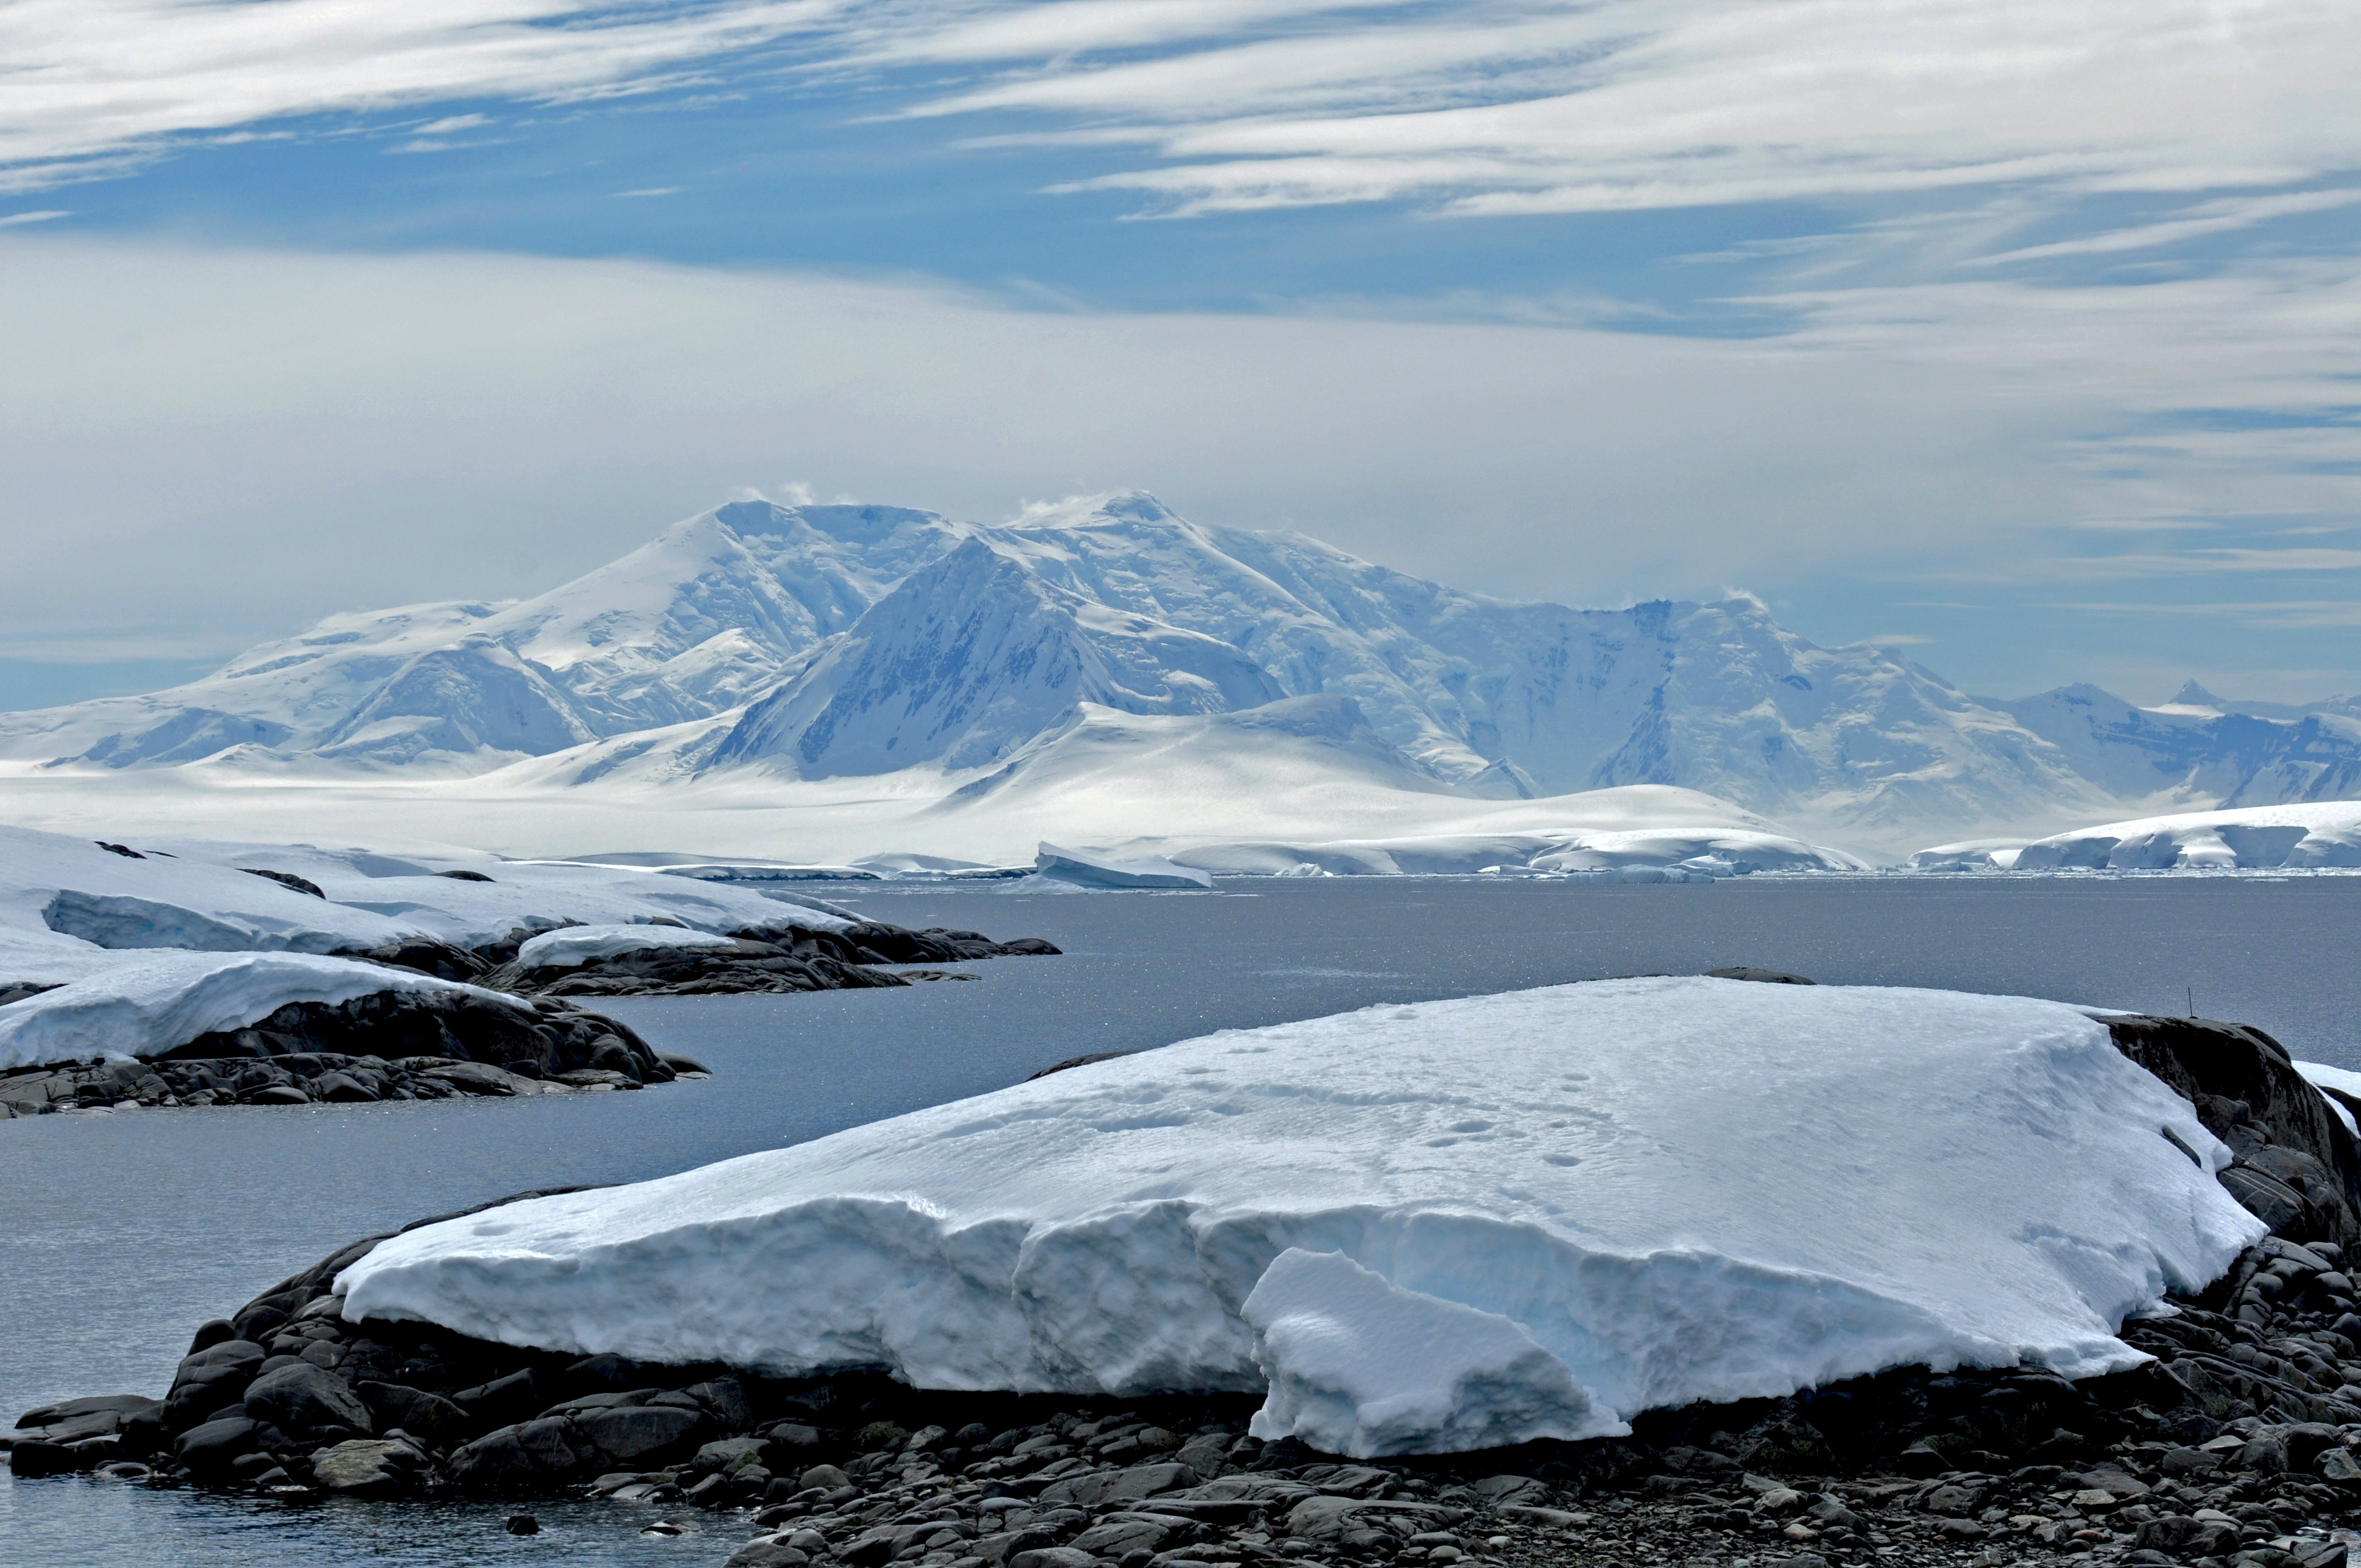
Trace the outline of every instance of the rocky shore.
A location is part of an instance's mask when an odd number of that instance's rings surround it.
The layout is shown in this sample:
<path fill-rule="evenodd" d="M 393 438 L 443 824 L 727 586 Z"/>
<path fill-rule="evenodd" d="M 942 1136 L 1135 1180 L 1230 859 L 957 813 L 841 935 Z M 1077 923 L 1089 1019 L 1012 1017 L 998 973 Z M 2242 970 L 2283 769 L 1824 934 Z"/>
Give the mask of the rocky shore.
<path fill-rule="evenodd" d="M 520 929 L 473 949 L 423 937 L 345 957 L 528 999 L 532 1012 L 464 991 L 375 992 L 343 1003 L 293 1003 L 243 1028 L 206 1033 L 166 1051 L 143 1057 L 38 1065 L 0 1071 L 0 1119 L 55 1113 L 237 1104 L 282 1105 L 635 1090 L 707 1072 L 695 1059 L 656 1051 L 621 1022 L 583 1008 L 568 997 L 719 994 L 903 986 L 918 981 L 969 978 L 955 971 L 879 966 L 969 962 L 991 957 L 1057 955 L 1056 947 L 1034 938 L 1000 944 L 973 932 L 860 923 L 840 931 L 785 925 L 746 927 L 707 947 L 628 946 L 565 965 L 535 965 L 518 955 L 543 930 Z M 0 992 L 0 1005 L 39 995 L 54 987 L 18 987 Z"/>
<path fill-rule="evenodd" d="M 2072 1382 L 2037 1366 L 1939 1371 L 1910 1366 L 1771 1398 L 1642 1412 L 1630 1436 L 1411 1459 L 1356 1460 L 1247 1434 L 1256 1397 L 1177 1395 L 1140 1399 L 920 1391 L 870 1373 L 784 1379 L 718 1364 L 678 1365 L 519 1349 L 415 1321 L 346 1321 L 332 1283 L 384 1238 L 357 1241 L 199 1330 L 165 1397 L 101 1396 L 27 1412 L 5 1441 L 17 1479 L 70 1475 L 280 1497 L 605 1498 L 622 1530 L 742 1530 L 737 1568 L 1193 1568 L 1193 1564 L 1558 1563 L 1825 1568 L 1932 1564 L 2194 1564 L 2198 1568 L 2341 1568 L 2361 1508 L 2361 1289 L 2345 1265 L 2361 1237 L 2361 1162 L 2345 1124 L 2267 1034 L 2234 1024 L 2118 1014 L 2104 1020 L 2119 1048 L 2184 1094 L 2235 1158 L 2220 1181 L 2275 1232 L 2201 1293 L 2124 1326 L 2121 1338 L 2155 1359 L 2132 1370 Z"/>
<path fill-rule="evenodd" d="M 708 1534 L 737 1519 L 747 1538 L 731 1564 L 833 1568 L 1176 1568 L 1180 1564 L 1587 1562 L 1848 1564 L 2190 1563 L 2201 1568 L 2339 1568 L 2361 1504 L 2361 1332 L 2341 1247 L 2271 1240 L 2176 1316 L 2129 1324 L 2125 1336 L 2158 1360 L 2136 1371 L 2072 1383 L 2034 1367 L 1938 1374 L 1912 1367 L 1784 1398 L 1645 1414 L 1631 1437 L 1411 1460 L 1354 1461 L 1246 1436 L 1253 1397 L 1107 1399 L 925 1393 L 866 1375 L 782 1381 L 716 1365 L 681 1367 L 520 1352 L 414 1323 L 344 1322 L 327 1283 L 374 1243 L 357 1243 L 200 1331 L 166 1398 L 86 1398 L 26 1413 L 7 1440 L 18 1480 L 66 1474 L 277 1496 L 601 1497 L 616 1505 L 618 1530 L 668 1531 L 697 1516 Z"/>

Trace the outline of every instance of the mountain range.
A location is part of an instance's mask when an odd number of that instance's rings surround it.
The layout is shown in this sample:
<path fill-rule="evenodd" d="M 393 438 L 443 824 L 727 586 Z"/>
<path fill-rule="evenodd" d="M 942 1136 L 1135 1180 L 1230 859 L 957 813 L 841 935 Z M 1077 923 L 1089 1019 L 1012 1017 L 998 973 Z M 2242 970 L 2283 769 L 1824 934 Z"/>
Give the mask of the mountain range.
<path fill-rule="evenodd" d="M 1272 707 L 1270 722 L 1400 789 L 1495 800 L 1631 784 L 1680 785 L 1783 819 L 1883 839 L 1922 829 L 2066 822 L 2123 808 L 2268 805 L 2361 795 L 2361 703 L 2344 698 L 2303 707 L 2223 701 L 2191 684 L 2171 703 L 2146 709 L 2084 685 L 2012 700 L 1971 697 L 1917 663 L 1868 643 L 1824 649 L 1784 629 L 1752 597 L 1590 609 L 1489 598 L 1391 571 L 1300 534 L 1200 526 L 1131 491 L 1071 500 L 993 526 L 889 506 L 733 503 L 677 523 L 639 550 L 537 598 L 514 603 L 457 602 L 333 616 L 301 635 L 256 647 L 202 681 L 151 695 L 0 715 L 0 757 L 51 773 L 176 768 L 277 777 L 467 777 L 513 768 L 544 784 L 898 777 L 965 799 L 1062 767 L 1060 749 L 1107 747 L 1107 713 L 1163 721 L 1156 743 L 1248 733 L 1217 720 L 1306 697 L 1337 699 L 1315 709 Z"/>

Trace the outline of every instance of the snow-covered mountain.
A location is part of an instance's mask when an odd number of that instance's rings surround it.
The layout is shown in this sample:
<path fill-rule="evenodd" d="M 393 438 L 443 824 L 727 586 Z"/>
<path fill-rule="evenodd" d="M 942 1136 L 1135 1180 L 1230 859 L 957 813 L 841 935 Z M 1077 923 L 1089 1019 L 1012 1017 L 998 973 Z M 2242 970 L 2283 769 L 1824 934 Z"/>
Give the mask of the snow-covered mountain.
<path fill-rule="evenodd" d="M 1488 598 L 1389 570 L 1296 533 L 1201 527 L 1137 492 L 1073 499 L 993 527 L 898 508 L 735 503 L 680 522 L 638 551 L 538 598 L 511 604 L 450 603 L 334 616 L 302 635 L 258 647 L 208 678 L 165 693 L 0 717 L 0 757 L 64 773 L 199 766 L 214 773 L 509 777 L 511 768 L 544 785 L 705 784 L 742 774 L 808 781 L 924 773 L 947 793 L 1050 776 L 1112 743 L 1089 713 L 1137 716 L 1174 757 L 1202 757 L 1246 733 L 1213 721 L 1285 698 L 1350 698 L 1320 721 L 1351 729 L 1349 771 L 1449 795 L 1510 799 L 1639 784 L 1701 790 L 1758 812 L 1884 837 L 1926 825 L 2055 825 L 2121 808 L 2335 798 L 2361 792 L 2361 706 L 2228 705 L 2196 688 L 2152 710 L 2080 686 L 2010 703 L 1971 698 L 1920 665 L 1868 644 L 1823 649 L 1784 629 L 1752 598 L 1589 610 Z"/>
<path fill-rule="evenodd" d="M 2361 718 L 2328 703 L 2308 710 L 2274 705 L 2224 705 L 2192 682 L 2168 706 L 2141 709 L 2092 685 L 2069 685 L 2028 698 L 1988 702 L 2065 751 L 2076 770 L 2120 799 L 2161 795 L 2178 801 L 2202 800 L 2227 807 L 2340 799 L 2361 795 Z M 2253 710 L 2277 709 L 2272 717 Z"/>

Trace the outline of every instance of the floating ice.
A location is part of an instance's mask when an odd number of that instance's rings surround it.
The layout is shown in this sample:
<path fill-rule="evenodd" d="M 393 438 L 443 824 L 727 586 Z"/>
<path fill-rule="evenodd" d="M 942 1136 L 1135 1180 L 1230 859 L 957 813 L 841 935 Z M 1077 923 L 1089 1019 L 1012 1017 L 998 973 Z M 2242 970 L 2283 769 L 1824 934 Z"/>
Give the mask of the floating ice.
<path fill-rule="evenodd" d="M 917 1387 L 1134 1394 L 1160 1390 L 1267 1389 L 1259 1429 L 1368 1453 L 1453 1450 L 1521 1431 L 1605 1430 L 1645 1408 L 1773 1395 L 1899 1365 L 2044 1365 L 2078 1377 L 2142 1362 L 2115 1334 L 2125 1315 L 2213 1278 L 2263 1228 L 2213 1179 L 2230 1157 L 2175 1093 L 2121 1055 L 2092 1017 L 2050 1002 L 1923 991 L 1662 979 L 1599 982 L 1355 1014 L 1201 1038 L 652 1182 L 526 1201 L 390 1239 L 340 1277 L 346 1317 L 418 1318 L 507 1343 L 682 1363 L 710 1359 L 785 1374 L 881 1365 Z"/>
<path fill-rule="evenodd" d="M 1038 846 L 1035 873 L 1042 878 L 1085 887 L 1115 889 L 1210 889 L 1213 883 L 1210 873 L 1156 857 L 1118 861 L 1044 842 Z"/>

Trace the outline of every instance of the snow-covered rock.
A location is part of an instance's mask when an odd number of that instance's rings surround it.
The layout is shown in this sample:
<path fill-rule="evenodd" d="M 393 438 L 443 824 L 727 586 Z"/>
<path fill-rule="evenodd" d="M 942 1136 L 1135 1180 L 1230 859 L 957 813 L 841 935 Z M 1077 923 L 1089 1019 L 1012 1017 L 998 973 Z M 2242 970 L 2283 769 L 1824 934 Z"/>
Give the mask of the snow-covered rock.
<path fill-rule="evenodd" d="M 1643 1408 L 1779 1394 L 1898 1365 L 2043 1365 L 2077 1377 L 2142 1361 L 2115 1333 L 2125 1315 L 2210 1280 L 2263 1230 L 2213 1179 L 2231 1158 L 2182 1099 L 2125 1058 L 2090 1015 L 2044 1001 L 1919 991 L 1638 979 L 1397 1007 L 1202 1038 L 648 1183 L 522 1201 L 390 1238 L 339 1277 L 346 1317 L 416 1318 L 506 1344 L 684 1363 L 710 1359 L 784 1373 L 878 1365 L 918 1387 L 1137 1393 L 1164 1389 L 1268 1389 L 1257 1427 L 1374 1454 L 1609 1431 Z"/>
<path fill-rule="evenodd" d="M 2156 870 L 2301 869 L 2361 868 L 2361 803 L 2319 803 L 2178 814 L 2102 824 L 1988 851 L 1987 858 L 1997 868 L 2025 872 L 2072 869 Z M 1968 853 L 1971 846 L 1948 846 L 1912 857 L 1914 866 Z"/>
<path fill-rule="evenodd" d="M 514 997 L 365 962 L 288 952 L 212 953 L 158 949 L 121 955 L 88 976 L 0 1007 L 0 1069 L 108 1057 L 152 1057 L 207 1034 L 240 1029 L 295 1003 L 339 1003 L 382 992 L 453 994 L 531 1014 L 530 1004 Z"/>
<path fill-rule="evenodd" d="M 541 934 L 520 945 L 515 961 L 524 968 L 576 968 L 588 962 L 623 953 L 658 948 L 730 949 L 738 945 L 727 937 L 677 927 L 644 925 L 571 927 Z"/>
<path fill-rule="evenodd" d="M 499 941 L 519 928 L 533 932 L 565 925 L 672 928 L 649 922 L 672 922 L 710 934 L 796 922 L 813 929 L 843 930 L 860 917 L 786 884 L 716 883 L 604 865 L 521 862 L 436 863 L 359 850 L 144 837 L 125 854 L 86 839 L 0 827 L 0 985 L 56 985 L 98 975 L 113 967 L 118 954 L 163 948 L 203 952 L 359 953 L 424 935 L 468 948 Z M 256 871 L 307 882 L 316 894 Z"/>
<path fill-rule="evenodd" d="M 1209 889 L 1213 884 L 1210 873 L 1158 857 L 1118 861 L 1043 842 L 1038 847 L 1035 876 L 1082 887 L 1106 889 Z"/>

